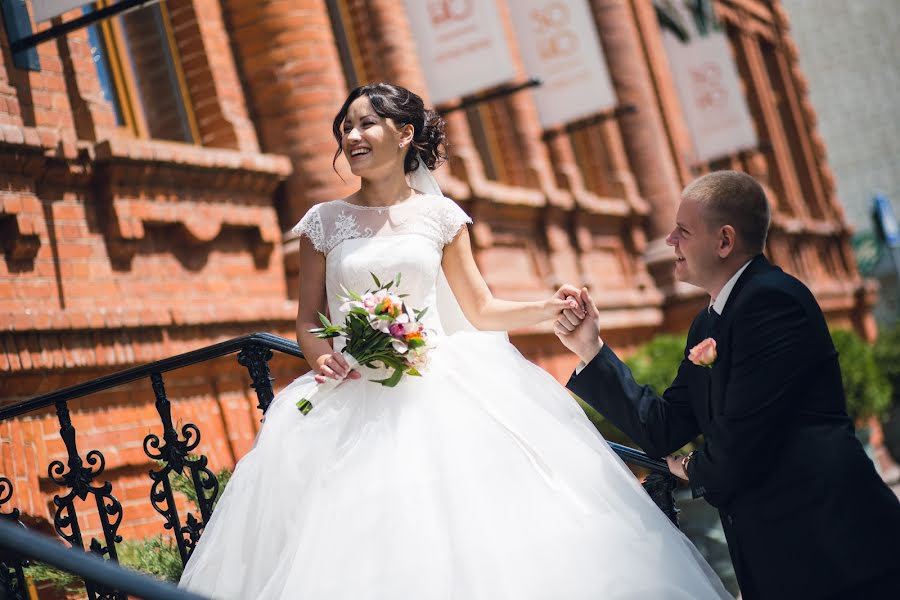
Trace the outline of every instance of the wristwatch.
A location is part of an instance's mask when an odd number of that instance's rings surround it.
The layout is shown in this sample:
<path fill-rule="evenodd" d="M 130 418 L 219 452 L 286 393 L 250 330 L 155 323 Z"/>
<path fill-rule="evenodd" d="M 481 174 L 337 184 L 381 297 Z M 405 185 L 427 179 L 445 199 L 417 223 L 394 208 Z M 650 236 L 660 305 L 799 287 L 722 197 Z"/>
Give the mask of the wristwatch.
<path fill-rule="evenodd" d="M 688 469 L 688 465 L 694 456 L 697 450 L 693 450 L 682 458 L 681 463 L 682 468 L 684 472 L 685 476 L 689 478 Z"/>

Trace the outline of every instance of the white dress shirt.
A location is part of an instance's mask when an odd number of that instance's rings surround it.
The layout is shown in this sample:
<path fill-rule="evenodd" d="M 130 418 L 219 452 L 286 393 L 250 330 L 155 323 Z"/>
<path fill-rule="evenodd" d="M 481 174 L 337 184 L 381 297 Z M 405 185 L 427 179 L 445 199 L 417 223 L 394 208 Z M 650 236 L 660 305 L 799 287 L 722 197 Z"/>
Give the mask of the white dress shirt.
<path fill-rule="evenodd" d="M 752 261 L 752 259 L 744 264 L 724 285 L 715 299 L 710 299 L 709 307 L 719 315 L 721 315 L 729 297 L 740 276 L 746 269 Z"/>

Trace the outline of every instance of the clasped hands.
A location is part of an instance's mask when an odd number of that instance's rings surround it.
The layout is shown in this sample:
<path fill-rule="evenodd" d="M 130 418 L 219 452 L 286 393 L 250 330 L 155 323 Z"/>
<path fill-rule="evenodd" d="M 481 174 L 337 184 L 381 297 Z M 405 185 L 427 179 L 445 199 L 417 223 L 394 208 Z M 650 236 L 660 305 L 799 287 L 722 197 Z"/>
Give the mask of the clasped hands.
<path fill-rule="evenodd" d="M 603 342 L 600 337 L 599 318 L 599 313 L 593 300 L 586 287 L 579 289 L 568 284 L 561 287 L 553 297 L 564 300 L 576 300 L 578 305 L 575 309 L 565 308 L 560 311 L 554 325 L 554 332 L 563 344 L 567 348 L 578 356 L 584 364 L 589 363 L 602 350 Z M 666 457 L 667 466 L 672 474 L 681 479 L 689 480 L 684 468 L 684 455 L 671 455 Z"/>
<path fill-rule="evenodd" d="M 603 345 L 603 341 L 600 337 L 599 320 L 600 315 L 590 294 L 586 288 L 579 288 L 566 284 L 559 288 L 554 297 L 567 300 L 574 300 L 577 305 L 575 308 L 565 308 L 560 311 L 554 324 L 554 332 L 566 348 L 573 352 L 585 363 L 590 362 L 599 352 Z"/>

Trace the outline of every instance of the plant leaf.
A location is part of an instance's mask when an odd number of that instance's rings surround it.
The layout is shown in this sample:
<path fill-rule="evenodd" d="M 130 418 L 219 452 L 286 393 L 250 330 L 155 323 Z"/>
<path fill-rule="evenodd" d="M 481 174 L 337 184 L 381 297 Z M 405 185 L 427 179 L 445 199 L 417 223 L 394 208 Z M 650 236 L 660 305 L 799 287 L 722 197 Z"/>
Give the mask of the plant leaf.
<path fill-rule="evenodd" d="M 403 369 L 394 368 L 393 372 L 388 378 L 380 380 L 374 380 L 374 383 L 378 383 L 383 385 L 387 387 L 395 387 L 399 382 L 403 374 Z"/>

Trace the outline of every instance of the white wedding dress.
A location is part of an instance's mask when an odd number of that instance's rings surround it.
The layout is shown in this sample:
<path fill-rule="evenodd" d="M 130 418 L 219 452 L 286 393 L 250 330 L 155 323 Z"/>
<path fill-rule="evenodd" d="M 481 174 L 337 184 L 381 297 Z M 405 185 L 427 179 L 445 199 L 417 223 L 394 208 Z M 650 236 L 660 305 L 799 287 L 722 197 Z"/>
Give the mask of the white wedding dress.
<path fill-rule="evenodd" d="M 501 335 L 462 330 L 447 335 L 438 286 L 443 248 L 470 219 L 451 199 L 419 194 L 401 204 L 380 210 L 333 200 L 313 207 L 295 229 L 326 255 L 326 288 L 332 320 L 339 317 L 341 285 L 360 293 L 373 287 L 370 271 L 384 281 L 402 273 L 401 290 L 411 308 L 430 308 L 424 319 L 437 341 L 423 377 L 405 377 L 395 389 L 368 381 L 384 375 L 362 367 L 363 379 L 345 381 L 332 391 L 317 395 L 311 413 L 302 416 L 294 404 L 316 386 L 311 372 L 297 378 L 274 397 L 253 449 L 241 459 L 183 574 L 180 586 L 215 598 L 333 600 L 511 600 L 682 599 L 731 598 L 700 554 L 649 498 L 630 471 L 610 449 L 563 386 L 525 358 Z"/>

